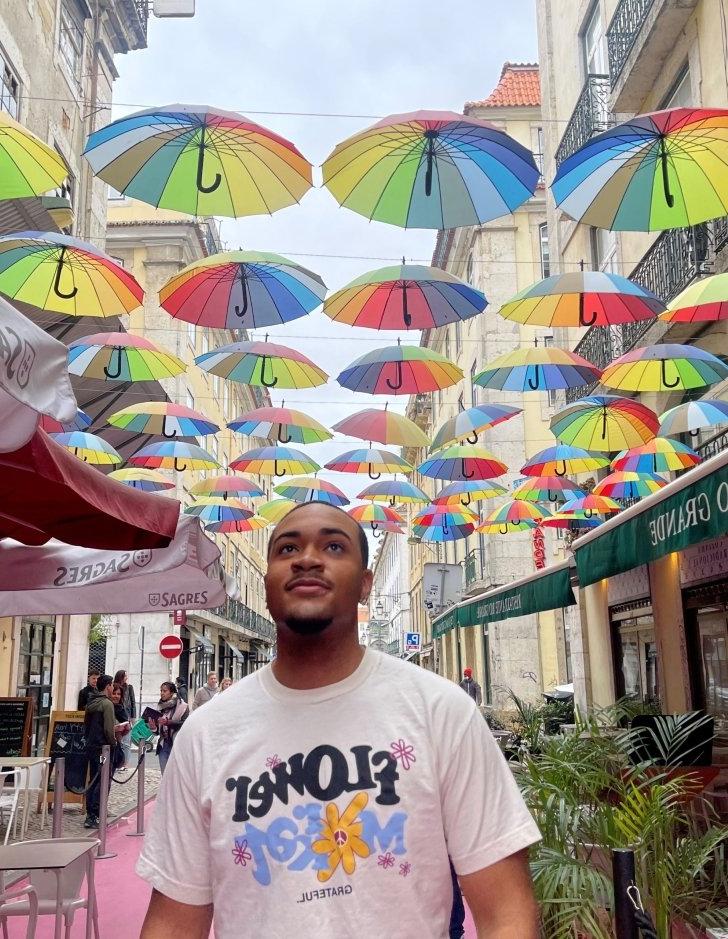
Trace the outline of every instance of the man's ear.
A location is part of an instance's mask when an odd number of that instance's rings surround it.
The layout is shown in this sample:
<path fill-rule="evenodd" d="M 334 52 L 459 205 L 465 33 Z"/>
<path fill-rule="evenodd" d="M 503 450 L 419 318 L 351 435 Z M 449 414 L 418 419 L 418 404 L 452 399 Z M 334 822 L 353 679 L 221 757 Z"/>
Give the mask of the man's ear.
<path fill-rule="evenodd" d="M 359 602 L 364 605 L 367 601 L 373 585 L 373 573 L 371 570 L 367 569 L 364 573 L 362 580 L 361 592 Z"/>

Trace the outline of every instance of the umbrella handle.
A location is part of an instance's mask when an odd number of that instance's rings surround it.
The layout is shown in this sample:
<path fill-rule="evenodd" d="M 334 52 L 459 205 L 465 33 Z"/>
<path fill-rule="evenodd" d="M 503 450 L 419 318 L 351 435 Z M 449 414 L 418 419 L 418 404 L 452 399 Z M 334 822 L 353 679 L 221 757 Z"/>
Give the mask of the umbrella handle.
<path fill-rule="evenodd" d="M 278 425 L 277 440 L 282 444 L 286 444 L 291 442 L 292 438 L 290 434 L 286 434 L 285 439 L 281 434 L 282 425 L 280 424 Z"/>
<path fill-rule="evenodd" d="M 551 490 L 548 490 L 548 501 L 552 503 L 556 503 L 558 500 L 558 493 L 552 493 Z"/>
<path fill-rule="evenodd" d="M 278 459 L 274 460 L 274 475 L 277 477 L 281 477 L 286 475 L 286 473 L 285 468 L 283 471 L 279 471 L 278 464 Z"/>
<path fill-rule="evenodd" d="M 436 130 L 427 130 L 424 135 L 428 142 L 426 155 L 427 159 L 427 163 L 425 179 L 425 195 L 429 197 L 432 191 L 432 186 L 433 164 L 435 155 L 434 146 L 434 141 L 438 135 Z"/>
<path fill-rule="evenodd" d="M 368 474 L 371 479 L 374 480 L 381 478 L 381 472 L 377 473 L 372 473 L 372 465 L 370 462 L 368 465 Z"/>
<path fill-rule="evenodd" d="M 174 428 L 171 433 L 167 433 L 167 417 L 165 416 L 163 420 L 162 434 L 165 438 L 169 439 L 173 438 L 177 436 L 177 432 Z"/>
<path fill-rule="evenodd" d="M 404 325 L 407 329 L 412 325 L 412 317 L 408 310 L 407 284 L 403 281 L 402 286 L 402 293 L 403 301 L 402 308 Z"/>
<path fill-rule="evenodd" d="M 591 326 L 597 321 L 597 313 L 595 310 L 589 318 L 585 317 L 584 312 L 584 296 L 583 292 L 580 292 L 579 297 L 579 324 L 585 326 Z"/>
<path fill-rule="evenodd" d="M 593 510 L 589 509 L 585 509 L 584 512 L 584 516 L 587 520 L 588 519 L 592 518 L 593 514 Z"/>
<path fill-rule="evenodd" d="M 474 470 L 469 473 L 466 470 L 466 465 L 464 457 L 461 461 L 461 474 L 465 480 L 472 479 L 475 474 Z"/>
<path fill-rule="evenodd" d="M 262 356 L 261 360 L 260 379 L 262 384 L 266 387 L 273 387 L 277 384 L 278 380 L 277 376 L 271 375 L 271 381 L 266 380 L 265 375 L 265 369 L 268 356 Z"/>
<path fill-rule="evenodd" d="M 240 318 L 244 317 L 248 309 L 248 301 L 247 278 L 243 265 L 240 266 L 240 278 L 242 293 L 242 308 L 236 304 L 234 308 L 235 315 Z"/>
<path fill-rule="evenodd" d="M 474 431 L 471 435 L 466 438 L 466 442 L 475 445 L 478 441 L 478 433 Z"/>
<path fill-rule="evenodd" d="M 507 534 L 508 532 L 508 528 L 507 523 L 505 524 L 500 526 L 500 533 L 503 534 Z"/>
<path fill-rule="evenodd" d="M 106 377 L 110 379 L 115 379 L 120 377 L 122 370 L 122 349 L 120 346 L 116 346 L 114 350 L 117 354 L 117 366 L 116 371 L 112 373 L 107 366 L 104 366 L 103 370 Z"/>
<path fill-rule="evenodd" d="M 395 364 L 396 364 L 396 374 L 397 378 L 395 383 L 392 383 L 388 377 L 386 383 L 389 388 L 393 390 L 397 390 L 402 387 L 403 381 L 402 362 L 398 360 Z"/>
<path fill-rule="evenodd" d="M 174 457 L 174 467 L 175 471 L 182 472 L 186 470 L 188 464 L 179 465 L 178 457 Z"/>
<path fill-rule="evenodd" d="M 532 390 L 538 390 L 540 384 L 539 377 L 539 367 L 537 364 L 534 368 L 535 384 L 533 381 L 532 377 L 529 376 L 527 379 L 527 383 L 528 387 Z"/>
<path fill-rule="evenodd" d="M 461 504 L 464 506 L 469 506 L 471 503 L 471 497 L 469 493 L 467 495 L 467 499 L 465 500 L 461 498 Z"/>
<path fill-rule="evenodd" d="M 674 382 L 668 382 L 666 372 L 666 362 L 663 358 L 661 361 L 661 379 L 662 383 L 665 388 L 674 388 L 678 386 L 680 382 L 680 377 L 678 373 Z"/>
<path fill-rule="evenodd" d="M 63 270 L 66 248 L 64 245 L 61 249 L 57 263 L 55 276 L 53 284 L 54 293 L 61 299 L 72 299 L 78 293 L 78 289 L 75 285 L 69 293 L 63 292 L 60 287 L 60 281 Z"/>
<path fill-rule="evenodd" d="M 674 197 L 670 190 L 668 166 L 668 156 L 665 144 L 665 137 L 661 134 L 660 141 L 660 148 L 659 155 L 662 173 L 663 191 L 666 203 L 669 208 L 674 208 Z"/>
<path fill-rule="evenodd" d="M 222 178 L 220 173 L 216 173 L 214 180 L 209 186 L 203 185 L 204 162 L 205 140 L 205 128 L 203 124 L 201 138 L 199 146 L 196 184 L 199 192 L 207 194 L 214 192 L 220 185 Z"/>
<path fill-rule="evenodd" d="M 443 535 L 447 536 L 449 532 L 449 528 L 446 524 L 442 526 L 442 529 Z"/>
<path fill-rule="evenodd" d="M 555 475 L 561 477 L 566 476 L 566 471 L 567 473 L 566 467 L 565 460 L 561 461 L 563 467 L 563 471 L 559 471 L 558 466 L 556 466 L 554 471 Z"/>
<path fill-rule="evenodd" d="M 392 497 L 388 500 L 389 502 L 390 507 L 394 508 L 396 504 L 395 498 L 393 497 Z"/>
<path fill-rule="evenodd" d="M 377 523 L 371 523 L 371 528 L 374 539 L 380 539 L 383 534 L 379 529 Z"/>

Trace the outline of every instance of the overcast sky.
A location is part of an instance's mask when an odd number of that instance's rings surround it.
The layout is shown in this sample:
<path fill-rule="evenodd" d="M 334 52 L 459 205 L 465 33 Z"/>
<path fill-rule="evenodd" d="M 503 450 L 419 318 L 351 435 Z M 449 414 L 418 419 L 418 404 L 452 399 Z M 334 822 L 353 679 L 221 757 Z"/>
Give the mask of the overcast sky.
<path fill-rule="evenodd" d="M 456 0 L 451 4 L 417 0 L 273 0 L 263 3 L 244 0 L 197 0 L 197 14 L 190 20 L 150 20 L 149 49 L 116 59 L 121 76 L 114 86 L 115 116 L 143 107 L 173 103 L 204 104 L 240 112 L 291 139 L 314 165 L 314 181 L 321 181 L 318 167 L 338 142 L 388 114 L 424 109 L 462 110 L 464 101 L 482 99 L 496 86 L 504 61 L 536 61 L 534 0 L 508 0 L 507 4 L 489 4 L 479 0 Z M 434 245 L 434 232 L 402 229 L 368 220 L 339 206 L 326 189 L 313 189 L 299 205 L 267 217 L 221 221 L 225 246 L 282 253 L 320 273 L 332 291 L 355 277 L 403 256 L 429 263 Z M 270 331 L 270 337 L 303 350 L 331 375 L 332 383 L 341 369 L 371 348 L 396 342 L 396 333 L 373 333 L 333 324 L 320 312 Z M 302 407 L 327 426 L 360 408 L 384 405 L 385 397 L 352 394 L 333 383 L 321 389 L 285 393 L 287 405 Z M 320 462 L 358 443 L 341 440 L 306 449 Z M 353 495 L 366 485 L 366 479 L 326 474 Z M 403 411 L 405 399 L 399 397 L 392 405 Z M 263 112 L 305 112 L 307 116 Z"/>

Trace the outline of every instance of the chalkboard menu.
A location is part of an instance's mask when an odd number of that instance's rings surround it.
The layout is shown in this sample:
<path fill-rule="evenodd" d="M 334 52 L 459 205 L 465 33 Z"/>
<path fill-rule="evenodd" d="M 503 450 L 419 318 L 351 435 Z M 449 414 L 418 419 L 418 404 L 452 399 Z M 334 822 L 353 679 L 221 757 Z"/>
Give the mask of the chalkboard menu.
<path fill-rule="evenodd" d="M 87 766 L 84 715 L 84 711 L 53 711 L 51 717 L 48 737 L 46 743 L 46 756 L 50 756 L 50 770 L 48 778 L 48 789 L 52 792 L 53 782 L 53 765 L 58 757 L 65 757 L 65 788 L 64 801 L 78 801 L 85 787 Z"/>
<path fill-rule="evenodd" d="M 30 756 L 33 708 L 33 699 L 29 697 L 0 697 L 0 757 L 19 757 Z"/>

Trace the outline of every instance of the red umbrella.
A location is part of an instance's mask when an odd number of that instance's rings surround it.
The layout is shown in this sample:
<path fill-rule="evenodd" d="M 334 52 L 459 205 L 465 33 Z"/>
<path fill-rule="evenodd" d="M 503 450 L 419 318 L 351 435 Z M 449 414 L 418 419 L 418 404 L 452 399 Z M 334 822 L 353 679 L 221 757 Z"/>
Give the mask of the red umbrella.
<path fill-rule="evenodd" d="M 94 467 L 80 461 L 39 429 L 27 444 L 12 452 L 0 453 L 0 503 L 5 509 L 0 518 L 0 537 L 11 537 L 29 544 L 41 544 L 53 537 L 70 544 L 110 550 L 133 550 L 166 547 L 174 537 L 180 512 L 180 502 L 155 494 L 147 494 L 109 479 Z"/>

